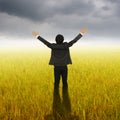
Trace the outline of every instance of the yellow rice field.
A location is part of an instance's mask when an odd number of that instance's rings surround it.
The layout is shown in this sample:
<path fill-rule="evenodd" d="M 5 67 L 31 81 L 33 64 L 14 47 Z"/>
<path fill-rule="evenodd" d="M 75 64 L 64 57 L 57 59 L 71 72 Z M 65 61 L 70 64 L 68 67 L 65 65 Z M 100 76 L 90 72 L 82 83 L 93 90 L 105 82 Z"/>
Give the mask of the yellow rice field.
<path fill-rule="evenodd" d="M 45 120 L 45 116 L 52 114 L 53 94 L 54 81 L 53 70 L 53 66 L 48 65 L 50 55 L 50 51 L 46 47 L 42 49 L 37 48 L 29 50 L 23 49 L 17 49 L 16 51 L 13 49 L 4 50 L 0 49 L 0 120 Z M 86 48 L 82 47 L 80 48 L 76 47 L 71 48 L 71 55 L 73 64 L 68 66 L 69 73 L 68 76 L 69 94 L 72 110 L 71 115 L 79 117 L 79 120 L 120 120 L 120 46 L 109 47 L 105 47 L 96 47 Z M 60 84 L 60 95 L 62 99 L 62 81 Z"/>

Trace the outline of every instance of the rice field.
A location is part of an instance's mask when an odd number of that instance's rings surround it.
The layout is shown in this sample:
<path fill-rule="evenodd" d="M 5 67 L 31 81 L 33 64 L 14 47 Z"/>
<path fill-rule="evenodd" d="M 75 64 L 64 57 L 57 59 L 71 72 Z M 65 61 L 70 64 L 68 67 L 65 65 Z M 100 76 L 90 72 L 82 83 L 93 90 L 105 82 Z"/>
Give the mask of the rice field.
<path fill-rule="evenodd" d="M 23 49 L 13 50 L 15 49 L 5 50 L 0 49 L 0 120 L 56 120 L 53 114 L 54 84 L 53 66 L 48 65 L 50 54 L 50 50 L 46 48 L 40 49 L 38 48 L 29 50 Z M 71 48 L 71 56 L 73 64 L 68 66 L 69 73 L 68 74 L 68 86 L 69 100 L 71 105 L 71 109 L 70 114 L 73 117 L 64 118 L 60 117 L 60 119 L 85 120 L 120 120 L 120 46 L 109 47 L 108 48 L 104 47 L 99 49 L 98 47 L 84 48 L 83 47 L 79 48 L 74 48 L 76 47 Z M 63 100 L 62 89 L 62 83 L 61 81 L 59 90 L 60 94 L 61 101 Z"/>

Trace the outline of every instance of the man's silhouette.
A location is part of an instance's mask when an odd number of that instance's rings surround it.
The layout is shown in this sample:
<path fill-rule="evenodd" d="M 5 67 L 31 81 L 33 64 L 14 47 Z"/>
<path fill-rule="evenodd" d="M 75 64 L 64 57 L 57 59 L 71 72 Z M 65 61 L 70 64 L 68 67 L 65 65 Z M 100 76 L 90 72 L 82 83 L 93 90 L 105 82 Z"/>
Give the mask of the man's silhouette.
<path fill-rule="evenodd" d="M 82 29 L 80 32 L 74 39 L 67 43 L 68 42 L 64 42 L 63 43 L 64 39 L 63 35 L 58 34 L 55 39 L 56 43 L 51 43 L 46 40 L 40 36 L 39 37 L 38 32 L 33 32 L 33 35 L 37 37 L 37 39 L 38 39 L 42 42 L 48 47 L 51 49 L 51 57 L 49 63 L 50 65 L 54 65 L 54 86 L 55 88 L 59 88 L 60 78 L 61 76 L 62 78 L 63 88 L 67 88 L 68 87 L 67 80 L 68 70 L 67 66 L 68 64 L 72 64 L 71 58 L 70 56 L 69 47 L 70 47 L 80 39 L 87 30 L 86 29 Z"/>

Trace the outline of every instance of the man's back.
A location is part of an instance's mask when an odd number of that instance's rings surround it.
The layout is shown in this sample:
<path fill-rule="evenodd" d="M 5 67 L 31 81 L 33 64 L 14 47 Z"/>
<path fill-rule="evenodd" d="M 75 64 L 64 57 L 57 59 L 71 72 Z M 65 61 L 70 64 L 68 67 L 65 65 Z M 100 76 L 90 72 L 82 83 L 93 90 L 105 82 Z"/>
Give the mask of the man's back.
<path fill-rule="evenodd" d="M 63 43 L 59 45 L 57 44 L 52 44 L 51 52 L 51 56 L 49 64 L 51 65 L 60 66 L 64 66 L 68 64 L 72 64 L 71 58 L 70 57 L 70 53 L 68 45 L 67 44 L 69 43 Z"/>
<path fill-rule="evenodd" d="M 55 43 L 51 43 L 47 41 L 43 38 L 40 36 L 36 37 L 47 46 L 50 48 L 51 48 L 51 56 L 49 64 L 51 65 L 58 66 L 66 66 L 68 64 L 72 64 L 72 62 L 70 56 L 69 47 L 70 47 L 79 40 L 82 36 L 82 34 L 78 34 L 75 38 L 68 43 L 66 42 L 59 44 Z"/>

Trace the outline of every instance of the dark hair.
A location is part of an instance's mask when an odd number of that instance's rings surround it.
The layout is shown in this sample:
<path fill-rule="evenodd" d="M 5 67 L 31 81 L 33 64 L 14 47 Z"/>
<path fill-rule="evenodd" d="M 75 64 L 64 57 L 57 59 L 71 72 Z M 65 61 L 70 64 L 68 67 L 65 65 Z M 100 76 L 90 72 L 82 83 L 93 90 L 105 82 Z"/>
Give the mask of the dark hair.
<path fill-rule="evenodd" d="M 63 43 L 64 39 L 63 35 L 59 34 L 58 34 L 55 39 L 56 43 L 59 44 Z"/>

